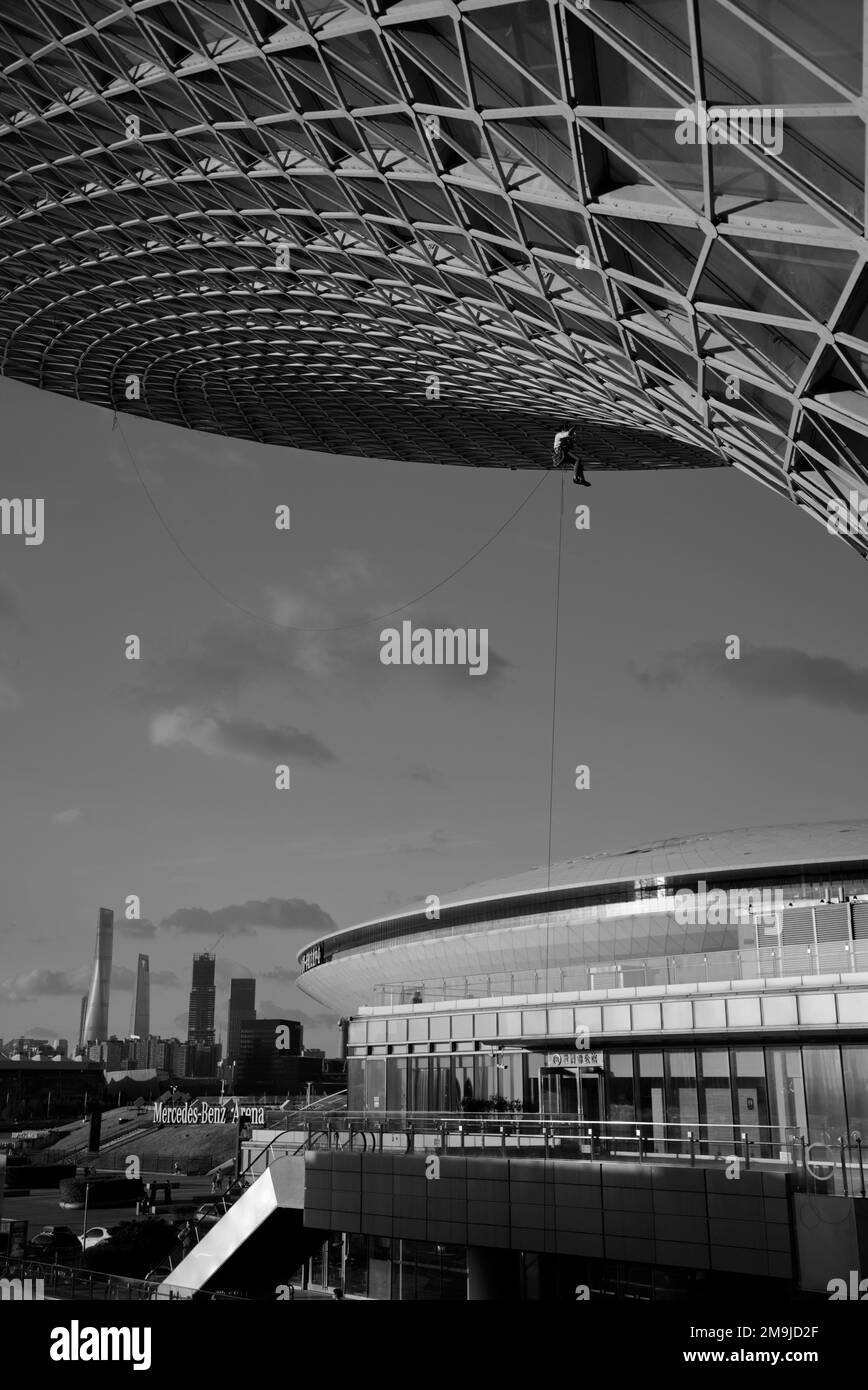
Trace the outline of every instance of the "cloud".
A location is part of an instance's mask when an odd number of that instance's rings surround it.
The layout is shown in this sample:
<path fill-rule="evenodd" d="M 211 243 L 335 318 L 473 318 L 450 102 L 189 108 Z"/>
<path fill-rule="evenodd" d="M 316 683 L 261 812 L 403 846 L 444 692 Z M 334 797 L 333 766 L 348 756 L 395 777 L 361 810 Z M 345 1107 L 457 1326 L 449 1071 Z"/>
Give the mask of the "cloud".
<path fill-rule="evenodd" d="M 656 668 L 635 671 L 636 678 L 647 687 L 666 691 L 684 683 L 692 676 L 704 676 L 727 684 L 741 691 L 777 701 L 784 699 L 803 699 L 826 708 L 842 708 L 856 714 L 864 714 L 868 709 L 868 668 L 855 665 L 839 658 L 814 656 L 798 649 L 757 646 L 743 649 L 739 660 L 726 660 L 718 644 L 696 643 L 685 649 L 663 655 Z"/>
<path fill-rule="evenodd" d="M 52 821 L 59 824 L 71 824 L 76 822 L 82 817 L 82 810 L 78 807 L 74 807 L 62 811 L 54 812 L 51 817 Z"/>
<path fill-rule="evenodd" d="M 81 996 L 88 991 L 92 970 L 92 966 L 82 966 L 70 971 L 56 971 L 41 969 L 23 973 L 0 982 L 0 1002 L 14 1003 L 32 1000 L 40 997 Z M 136 974 L 126 966 L 115 965 L 112 970 L 111 987 L 113 991 L 132 992 Z M 180 983 L 174 972 L 164 971 L 150 974 L 152 983 L 161 988 L 177 988 Z"/>
<path fill-rule="evenodd" d="M 403 840 L 394 846 L 393 852 L 401 854 L 434 853 L 469 843 L 475 843 L 455 839 L 442 829 L 436 829 L 429 832 L 421 833 Z"/>
<path fill-rule="evenodd" d="M 128 919 L 116 914 L 115 921 L 115 930 L 134 939 L 153 939 L 156 934 L 156 928 L 153 922 L 146 918 L 136 919 Z"/>
<path fill-rule="evenodd" d="M 261 626 L 236 617 L 211 625 L 196 646 L 159 664 L 149 663 L 136 671 L 136 679 L 144 683 L 128 688 L 128 697 L 149 712 L 158 735 L 175 742 L 181 732 L 202 751 L 219 752 L 220 726 L 232 724 L 228 712 L 247 691 L 270 689 L 283 700 L 288 689 L 302 698 L 318 699 L 322 685 L 353 681 L 357 689 L 373 690 L 394 679 L 396 670 L 404 670 L 404 679 L 425 676 L 439 685 L 470 692 L 497 684 L 511 664 L 490 646 L 487 676 L 469 680 L 467 667 L 396 668 L 382 666 L 380 630 L 411 617 L 415 626 L 455 628 L 466 625 L 415 606 L 378 619 L 406 598 L 406 594 L 385 592 L 377 565 L 360 552 L 338 551 L 329 561 L 302 574 L 298 589 L 264 587 Z M 237 732 L 244 743 L 244 729 Z"/>
<path fill-rule="evenodd" d="M 415 781 L 436 787 L 443 787 L 444 783 L 439 773 L 428 767 L 424 766 L 418 766 L 410 769 L 401 775 L 408 780 Z"/>
<path fill-rule="evenodd" d="M 4 584 L 0 584 L 0 622 L 7 622 L 15 626 L 19 625 L 21 616 L 18 601 L 10 588 Z"/>
<path fill-rule="evenodd" d="M 21 705 L 21 698 L 17 690 L 13 684 L 4 677 L 0 677 L 0 710 L 11 709 Z"/>
<path fill-rule="evenodd" d="M 277 967 L 272 970 L 260 975 L 260 978 L 274 981 L 280 983 L 290 985 L 295 983 L 299 977 L 301 972 L 283 967 Z"/>
<path fill-rule="evenodd" d="M 221 993 L 229 991 L 232 979 L 239 978 L 254 978 L 254 972 L 247 966 L 231 960 L 221 955 L 217 959 L 215 963 L 215 981 L 217 988 Z"/>
<path fill-rule="evenodd" d="M 90 971 L 86 966 L 73 972 L 39 969 L 26 972 L 0 982 L 0 1000 L 7 1003 L 13 1003 L 33 1000 L 39 997 L 57 997 L 67 995 L 80 995 L 85 992 L 89 979 Z"/>
<path fill-rule="evenodd" d="M 280 1005 L 271 1000 L 266 1000 L 257 1005 L 257 1017 L 261 1019 L 276 1018 L 285 1018 L 300 1022 L 304 1028 L 317 1029 L 323 1028 L 332 1029 L 337 1027 L 337 1015 L 326 1012 L 315 1014 L 310 1014 L 291 1005 Z"/>
<path fill-rule="evenodd" d="M 299 898 L 291 899 L 272 898 L 262 901 L 254 900 L 213 910 L 198 907 L 182 908 L 163 919 L 161 926 L 189 934 L 230 935 L 251 935 L 256 928 L 269 928 L 283 930 L 303 929 L 312 933 L 317 933 L 336 929 L 336 924 L 329 914 L 317 904 Z"/>
<path fill-rule="evenodd" d="M 273 727 L 247 720 L 207 716 L 191 708 L 182 708 L 154 716 L 151 722 L 150 733 L 152 745 L 159 747 L 191 746 L 211 756 L 232 755 L 271 762 L 295 759 L 317 765 L 336 761 L 336 756 L 315 734 L 303 732 L 291 726 Z"/>

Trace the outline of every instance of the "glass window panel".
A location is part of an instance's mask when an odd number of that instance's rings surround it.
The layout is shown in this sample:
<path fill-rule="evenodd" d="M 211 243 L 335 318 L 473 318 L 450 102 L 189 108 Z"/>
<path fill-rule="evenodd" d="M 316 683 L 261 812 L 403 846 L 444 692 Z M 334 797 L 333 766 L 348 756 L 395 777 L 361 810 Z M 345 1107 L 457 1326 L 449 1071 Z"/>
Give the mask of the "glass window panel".
<path fill-rule="evenodd" d="M 609 1123 L 608 1133 L 614 1141 L 635 1138 L 635 1102 L 632 1053 L 609 1053 L 605 1057 L 605 1085 L 607 1116 Z"/>
<path fill-rule="evenodd" d="M 851 1143 L 859 1136 L 868 1147 L 868 1046 L 844 1046 L 842 1050 L 845 1092 Z"/>
<path fill-rule="evenodd" d="M 407 1020 L 403 1018 L 391 1019 L 387 1021 L 387 1034 L 389 1042 L 394 1042 L 405 1041 L 407 1038 Z"/>
<path fill-rule="evenodd" d="M 450 1018 L 448 1014 L 441 1014 L 439 1015 L 432 1015 L 430 1019 L 430 1038 L 433 1040 L 444 1040 L 450 1038 Z"/>
<path fill-rule="evenodd" d="M 642 1122 L 642 1134 L 648 1148 L 660 1152 L 666 1152 L 665 1115 L 665 1101 L 663 1071 L 663 1056 L 661 1052 L 639 1052 L 639 1077 L 636 1119 Z"/>
<path fill-rule="evenodd" d="M 839 1138 L 846 1133 L 841 1060 L 838 1047 L 804 1047 L 803 1052 L 804 1075 L 809 1137 L 810 1141 L 826 1144 L 835 1144 Z"/>
<path fill-rule="evenodd" d="M 416 1042 L 427 1041 L 428 1037 L 428 1017 L 412 1018 L 408 1020 L 408 1035 L 410 1040 Z"/>
<path fill-rule="evenodd" d="M 574 1030 L 573 1023 L 573 1010 L 569 1008 L 554 1008 L 549 1010 L 549 1032 L 555 1035 L 561 1033 L 571 1034 Z"/>
<path fill-rule="evenodd" d="M 521 1013 L 517 1011 L 498 1013 L 498 1036 L 512 1036 L 517 1037 L 521 1035 Z"/>
<path fill-rule="evenodd" d="M 703 1126 L 701 1152 L 715 1155 L 728 1151 L 731 1147 L 732 1107 L 729 1065 L 729 1053 L 724 1049 L 702 1049 L 699 1054 L 700 1082 L 699 1086 L 700 1122 Z"/>
<path fill-rule="evenodd" d="M 386 1020 L 368 1020 L 368 1035 L 367 1039 L 369 1044 L 386 1042 Z"/>
<path fill-rule="evenodd" d="M 407 1060 L 400 1058 L 390 1058 L 387 1063 L 387 1108 L 391 1111 L 404 1111 L 406 1107 L 406 1096 Z"/>
<path fill-rule="evenodd" d="M 526 1035 L 545 1035 L 546 1031 L 546 1010 L 534 1010 L 532 1011 L 524 1011 L 522 1015 L 522 1033 Z"/>
<path fill-rule="evenodd" d="M 770 1091 L 770 1122 L 773 1127 L 772 1144 L 778 1148 L 781 1158 L 787 1153 L 790 1140 L 797 1135 L 807 1136 L 808 1129 L 802 1073 L 801 1054 L 797 1048 L 773 1048 L 768 1050 L 768 1071 Z"/>
<path fill-rule="evenodd" d="M 749 1142 L 753 1145 L 752 1152 L 755 1157 L 771 1157 L 768 1105 L 764 1054 L 762 1049 L 746 1049 L 733 1051 L 733 1067 L 735 1075 L 736 1113 L 735 1119 L 740 1132 L 746 1133 Z"/>
<path fill-rule="evenodd" d="M 368 1258 L 367 1247 L 368 1237 L 364 1235 L 348 1234 L 346 1238 L 347 1246 L 345 1272 L 345 1293 L 363 1297 L 367 1295 L 367 1278 Z"/>
<path fill-rule="evenodd" d="M 452 1016 L 452 1037 L 456 1039 L 470 1039 L 473 1035 L 473 1016 L 469 1014 Z"/>
<path fill-rule="evenodd" d="M 365 1061 L 349 1058 L 347 1065 L 348 1108 L 350 1112 L 358 1112 L 363 1110 L 365 1106 L 365 1083 L 364 1079 Z"/>

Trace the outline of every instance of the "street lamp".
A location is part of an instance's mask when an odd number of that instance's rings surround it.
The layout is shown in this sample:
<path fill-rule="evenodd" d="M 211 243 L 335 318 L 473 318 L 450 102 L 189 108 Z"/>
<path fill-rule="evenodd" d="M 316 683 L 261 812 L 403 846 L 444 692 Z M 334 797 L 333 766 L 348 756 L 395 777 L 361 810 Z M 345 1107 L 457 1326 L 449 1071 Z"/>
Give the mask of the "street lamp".
<path fill-rule="evenodd" d="M 87 1225 L 88 1206 L 89 1196 L 89 1188 L 90 1184 L 87 1180 L 85 1183 L 85 1197 L 82 1232 L 82 1251 L 84 1254 L 85 1248 L 85 1244 Z"/>

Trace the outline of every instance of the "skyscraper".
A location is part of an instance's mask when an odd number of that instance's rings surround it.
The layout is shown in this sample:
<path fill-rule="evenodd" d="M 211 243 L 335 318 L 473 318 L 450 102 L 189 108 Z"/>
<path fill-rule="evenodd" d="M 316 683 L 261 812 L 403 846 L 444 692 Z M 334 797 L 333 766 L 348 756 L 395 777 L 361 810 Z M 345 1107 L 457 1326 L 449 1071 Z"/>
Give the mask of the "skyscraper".
<path fill-rule="evenodd" d="M 207 953 L 194 954 L 188 1018 L 188 1043 L 208 1045 L 214 1043 L 215 992 L 215 955 Z"/>
<path fill-rule="evenodd" d="M 252 978 L 233 978 L 230 984 L 226 1060 L 232 1062 L 240 1058 L 241 1026 L 243 1021 L 254 1021 L 256 1017 L 255 1001 L 256 981 Z"/>
<path fill-rule="evenodd" d="M 84 1043 L 84 1029 L 87 1007 L 88 997 L 86 993 L 81 999 L 80 1008 L 80 1017 L 78 1035 L 78 1046 L 79 1052 L 82 1048 Z"/>
<path fill-rule="evenodd" d="M 82 1040 L 84 1045 L 108 1039 L 108 1021 L 113 942 L 113 910 L 100 908 L 92 975 L 85 1014 Z"/>
<path fill-rule="evenodd" d="M 132 1003 L 130 1027 L 130 1035 L 144 1040 L 146 1047 L 150 1029 L 150 998 L 149 975 L 149 958 L 147 954 L 139 954 Z"/>

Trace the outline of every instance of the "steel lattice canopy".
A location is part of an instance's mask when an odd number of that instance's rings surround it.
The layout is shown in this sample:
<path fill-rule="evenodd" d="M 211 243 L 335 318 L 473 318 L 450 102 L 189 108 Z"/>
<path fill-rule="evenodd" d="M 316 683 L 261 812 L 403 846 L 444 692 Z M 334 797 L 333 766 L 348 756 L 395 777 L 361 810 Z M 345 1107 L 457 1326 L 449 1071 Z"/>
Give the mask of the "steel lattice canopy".
<path fill-rule="evenodd" d="M 512 0 L 132 0 L 6 0 L 0 19 L 0 338 L 6 375 L 91 402 L 206 431 L 345 454 L 512 467 L 545 467 L 556 423 L 578 417 L 590 467 L 737 466 L 825 521 L 832 501 L 868 495 L 865 119 L 862 0 L 700 0 Z M 712 106 L 745 114 L 738 140 L 682 140 L 678 116 Z M 769 127 L 753 123 L 752 108 L 771 112 Z M 860 527 L 847 540 L 868 554 Z"/>

